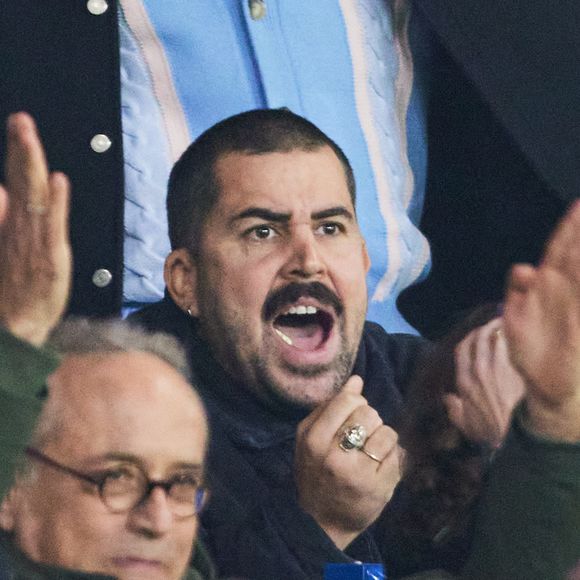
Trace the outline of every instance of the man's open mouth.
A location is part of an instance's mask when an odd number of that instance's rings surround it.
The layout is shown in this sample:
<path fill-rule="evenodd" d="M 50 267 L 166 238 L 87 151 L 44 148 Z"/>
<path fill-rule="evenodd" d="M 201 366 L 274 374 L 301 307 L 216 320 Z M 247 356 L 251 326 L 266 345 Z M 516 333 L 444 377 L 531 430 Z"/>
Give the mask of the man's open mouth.
<path fill-rule="evenodd" d="M 334 317 L 330 311 L 325 310 L 319 306 L 301 304 L 290 306 L 274 318 L 273 326 L 276 333 L 286 344 L 303 351 L 314 351 L 323 346 L 330 336 L 334 323 Z"/>

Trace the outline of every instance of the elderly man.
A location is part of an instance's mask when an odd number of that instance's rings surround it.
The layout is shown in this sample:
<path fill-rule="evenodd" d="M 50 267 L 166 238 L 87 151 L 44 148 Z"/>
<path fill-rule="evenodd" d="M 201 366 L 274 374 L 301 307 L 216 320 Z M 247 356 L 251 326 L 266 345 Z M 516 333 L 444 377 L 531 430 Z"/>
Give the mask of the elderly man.
<path fill-rule="evenodd" d="M 174 333 L 186 344 L 210 415 L 213 437 L 208 465 L 215 485 L 213 501 L 202 521 L 222 573 L 244 574 L 253 578 L 309 578 L 319 576 L 325 561 L 375 560 L 386 553 L 388 568 L 404 574 L 409 555 L 378 545 L 371 526 L 388 502 L 398 481 L 400 457 L 395 430 L 404 410 L 404 389 L 424 343 L 414 337 L 387 334 L 378 326 L 364 322 L 366 307 L 365 275 L 370 264 L 354 211 L 355 186 L 350 164 L 340 149 L 315 126 L 288 111 L 252 111 L 220 122 L 194 142 L 175 167 L 170 180 L 168 206 L 172 253 L 166 261 L 165 275 L 169 297 L 136 317 L 147 325 Z M 427 546 L 425 566 L 440 563 Z M 474 423 L 474 414 L 462 413 Z M 393 501 L 392 509 L 405 509 Z"/>
<path fill-rule="evenodd" d="M 26 453 L 28 461 L 4 503 L 0 523 L 11 536 L 9 541 L 35 563 L 116 577 L 122 580 L 201 578 L 196 571 L 186 574 L 197 531 L 197 515 L 204 502 L 204 460 L 207 441 L 207 425 L 202 404 L 185 377 L 181 352 L 165 337 L 151 336 L 113 324 L 85 323 L 65 326 L 56 340 L 55 347 L 65 358 L 47 383 L 49 395 Z"/>
<path fill-rule="evenodd" d="M 96 578 L 105 575 L 125 579 L 200 579 L 209 569 L 203 552 L 196 550 L 193 568 L 189 568 L 198 528 L 197 515 L 205 500 L 204 467 L 208 433 L 204 409 L 186 377 L 189 371 L 182 351 L 171 337 L 145 334 L 122 323 L 75 322 L 64 325 L 53 340 L 51 351 L 39 349 L 65 308 L 70 268 L 66 221 L 67 180 L 61 175 L 49 176 L 33 123 L 23 114 L 10 120 L 6 189 L 0 189 L 1 261 L 0 397 L 3 414 L 0 430 L 2 458 L 1 495 L 12 480 L 12 469 L 25 446 L 26 461 L 18 469 L 16 479 L 0 510 L 0 570 L 18 578 Z M 49 372 L 59 366 L 47 379 L 48 396 L 41 410 L 39 395 Z M 64 356 L 60 365 L 53 352 Z M 31 441 L 27 437 L 36 421 Z"/>

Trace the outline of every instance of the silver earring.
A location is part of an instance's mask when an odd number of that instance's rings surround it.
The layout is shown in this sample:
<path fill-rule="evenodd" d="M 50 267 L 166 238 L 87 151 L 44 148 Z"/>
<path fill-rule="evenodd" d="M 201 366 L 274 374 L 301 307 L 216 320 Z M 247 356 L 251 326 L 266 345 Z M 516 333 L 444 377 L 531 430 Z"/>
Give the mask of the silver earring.
<path fill-rule="evenodd" d="M 192 317 L 193 315 L 191 310 L 191 306 L 186 309 L 188 310 L 186 310 L 189 316 Z"/>

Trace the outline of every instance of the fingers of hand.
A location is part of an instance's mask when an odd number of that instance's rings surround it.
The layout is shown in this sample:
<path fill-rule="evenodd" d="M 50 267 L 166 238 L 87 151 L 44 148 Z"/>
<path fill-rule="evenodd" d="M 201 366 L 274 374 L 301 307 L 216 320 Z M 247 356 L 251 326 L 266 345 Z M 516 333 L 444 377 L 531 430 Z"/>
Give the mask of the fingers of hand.
<path fill-rule="evenodd" d="M 466 430 L 466 424 L 464 404 L 461 398 L 455 394 L 450 393 L 443 396 L 443 400 L 450 422 L 463 432 Z"/>
<path fill-rule="evenodd" d="M 534 286 L 537 278 L 537 273 L 535 268 L 528 265 L 520 264 L 512 267 L 508 280 L 504 303 L 503 322 L 509 350 L 511 355 L 517 360 L 517 343 L 527 320 L 526 311 L 529 306 L 530 292 Z"/>
<path fill-rule="evenodd" d="M 504 336 L 503 327 L 503 322 L 501 317 L 498 317 L 491 320 L 482 327 L 487 331 L 487 333 L 491 340 L 490 347 L 493 351 L 497 342 L 503 340 Z"/>
<path fill-rule="evenodd" d="M 544 269 L 538 273 L 533 288 L 523 296 L 505 313 L 506 324 L 510 329 L 510 352 L 520 371 L 528 383 L 528 394 L 557 400 L 568 391 L 574 390 L 580 375 L 580 305 L 578 301 L 579 295 L 568 279 L 555 270 Z"/>
<path fill-rule="evenodd" d="M 475 379 L 473 371 L 473 362 L 476 345 L 476 334 L 472 331 L 456 346 L 454 354 L 455 358 L 455 365 L 456 385 L 459 392 L 467 391 L 471 391 Z"/>
<path fill-rule="evenodd" d="M 398 448 L 398 434 L 390 427 L 381 423 L 367 439 L 363 447 L 364 453 L 368 458 L 376 464 L 375 466 L 378 470 L 390 454 L 395 453 Z"/>
<path fill-rule="evenodd" d="M 68 243 L 69 231 L 69 226 L 70 183 L 67 177 L 61 173 L 52 173 L 49 178 L 49 213 L 47 223 L 47 242 L 52 245 L 66 243 Z"/>
<path fill-rule="evenodd" d="M 383 481 L 383 487 L 384 497 L 387 502 L 390 499 L 396 486 L 399 482 L 401 478 L 403 470 L 403 465 L 404 453 L 401 447 L 396 442 L 387 453 L 379 466 L 377 473 L 378 478 Z"/>
<path fill-rule="evenodd" d="M 349 421 L 349 415 L 358 407 L 368 406 L 366 400 L 360 393 L 362 389 L 362 380 L 358 376 L 353 376 L 347 382 L 341 391 L 327 403 L 318 407 L 307 417 L 299 425 L 297 433 L 299 439 L 306 437 L 314 442 L 321 448 L 330 446 L 338 430 L 347 423 L 354 425 L 353 421 Z"/>
<path fill-rule="evenodd" d="M 369 406 L 365 404 L 356 408 L 346 420 L 336 433 L 339 448 L 346 452 L 363 447 L 369 435 L 378 427 L 383 424 L 377 412 Z"/>
<path fill-rule="evenodd" d="M 355 394 L 361 394 L 363 387 L 363 381 L 361 377 L 357 375 L 352 375 L 346 382 L 342 390 L 343 392 L 346 391 L 351 392 Z"/>
<path fill-rule="evenodd" d="M 33 119 L 25 113 L 17 113 L 10 116 L 7 123 L 8 135 L 6 166 L 6 187 L 15 204 L 19 205 L 24 209 L 30 208 L 31 213 L 42 214 L 41 209 L 48 207 L 49 188 L 48 183 L 48 170 L 43 148 L 38 135 Z"/>
<path fill-rule="evenodd" d="M 502 332 L 502 323 L 500 319 L 495 319 L 470 333 L 457 350 L 456 369 L 457 395 L 449 394 L 444 400 L 450 421 L 467 437 L 474 441 L 498 442 L 505 433 L 514 402 L 518 397 L 515 393 L 520 386 L 511 384 L 518 377 L 508 361 L 507 348 Z"/>
<path fill-rule="evenodd" d="M 372 468 L 379 470 L 392 453 L 398 449 L 398 434 L 390 427 L 383 424 L 378 414 L 375 410 L 368 406 L 365 408 L 359 408 L 353 413 L 349 419 L 349 425 L 363 425 L 368 435 L 365 439 L 361 447 L 353 449 L 347 452 L 355 465 L 360 465 L 364 468 Z M 338 438 L 338 446 L 340 449 L 340 444 L 344 431 L 340 429 L 337 434 Z M 344 463 L 345 458 L 339 455 L 338 460 Z"/>
<path fill-rule="evenodd" d="M 32 118 L 23 112 L 11 116 L 8 122 L 8 139 L 6 165 L 6 186 L 0 193 L 4 198 L 8 198 L 9 209 L 0 232 L 0 277 L 4 280 L 3 295 L 10 291 L 10 299 L 5 301 L 1 314 L 4 320 L 25 330 L 22 337 L 36 344 L 41 343 L 47 334 L 60 318 L 66 305 L 70 283 L 71 255 L 68 233 L 69 182 L 65 176 L 59 173 L 49 176 L 42 146 Z"/>
<path fill-rule="evenodd" d="M 362 448 L 352 450 L 346 453 L 338 451 L 340 446 L 336 446 L 336 452 L 329 457 L 328 466 L 337 479 L 341 481 L 350 488 L 357 489 L 357 493 L 368 498 L 372 495 L 377 502 L 386 502 L 391 496 L 395 487 L 401 476 L 402 453 L 398 441 L 398 434 L 390 427 L 380 423 L 366 439 Z"/>
<path fill-rule="evenodd" d="M 478 329 L 474 348 L 472 353 L 473 359 L 474 370 L 480 382 L 484 381 L 484 388 L 487 384 L 493 374 L 495 362 L 495 354 L 496 346 L 502 332 L 500 319 L 494 319 Z"/>
<path fill-rule="evenodd" d="M 367 437 L 371 436 L 376 429 L 382 425 L 382 421 L 377 411 L 365 403 L 355 408 L 351 414 L 347 418 L 342 426 L 338 430 L 337 434 L 340 435 L 344 430 L 346 428 L 353 425 L 362 425 L 367 433 Z"/>
<path fill-rule="evenodd" d="M 8 209 L 8 194 L 4 187 L 0 184 L 0 227 L 1 227 L 6 217 Z"/>
<path fill-rule="evenodd" d="M 490 386 L 495 388 L 494 382 L 496 370 L 501 362 L 498 358 L 499 348 L 505 347 L 502 322 L 500 318 L 495 318 L 484 325 L 473 330 L 461 342 L 456 348 L 455 354 L 456 366 L 456 380 L 458 392 L 463 396 L 474 399 L 478 399 L 481 392 L 487 390 Z"/>

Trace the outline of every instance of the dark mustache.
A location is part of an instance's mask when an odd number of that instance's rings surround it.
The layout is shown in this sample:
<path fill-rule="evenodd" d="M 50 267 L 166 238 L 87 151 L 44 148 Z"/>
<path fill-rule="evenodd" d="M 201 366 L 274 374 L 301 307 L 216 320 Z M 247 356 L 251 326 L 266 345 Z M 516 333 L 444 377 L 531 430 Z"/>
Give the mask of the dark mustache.
<path fill-rule="evenodd" d="M 263 308 L 263 320 L 269 320 L 284 306 L 295 302 L 302 297 L 311 297 L 323 304 L 332 307 L 335 311 L 337 315 L 341 315 L 343 311 L 343 307 L 341 301 L 335 293 L 320 282 L 312 282 L 310 283 L 292 283 L 269 293 L 265 301 Z"/>

